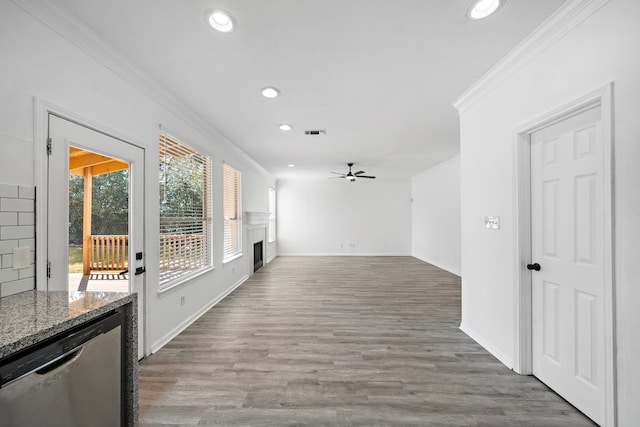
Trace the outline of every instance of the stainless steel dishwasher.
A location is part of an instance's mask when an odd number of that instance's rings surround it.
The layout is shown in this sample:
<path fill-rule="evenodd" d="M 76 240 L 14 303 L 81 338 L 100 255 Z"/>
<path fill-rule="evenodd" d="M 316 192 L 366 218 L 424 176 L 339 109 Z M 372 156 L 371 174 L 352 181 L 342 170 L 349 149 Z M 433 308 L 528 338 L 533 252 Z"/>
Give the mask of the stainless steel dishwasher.
<path fill-rule="evenodd" d="M 0 362 L 0 427 L 36 427 L 49 426 L 72 427 L 111 427 L 123 425 L 122 360 L 121 313 L 116 312 L 75 328 L 10 357 Z"/>

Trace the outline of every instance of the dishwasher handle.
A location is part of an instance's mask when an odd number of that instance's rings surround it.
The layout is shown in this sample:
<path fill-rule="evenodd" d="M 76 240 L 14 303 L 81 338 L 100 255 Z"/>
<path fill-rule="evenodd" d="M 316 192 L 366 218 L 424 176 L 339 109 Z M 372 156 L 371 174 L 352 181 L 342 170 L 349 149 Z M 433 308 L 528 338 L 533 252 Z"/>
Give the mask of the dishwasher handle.
<path fill-rule="evenodd" d="M 84 347 L 80 347 L 70 351 L 56 359 L 48 364 L 35 371 L 36 375 L 46 375 L 54 371 L 58 371 L 64 367 L 69 365 L 79 359 L 83 353 Z"/>

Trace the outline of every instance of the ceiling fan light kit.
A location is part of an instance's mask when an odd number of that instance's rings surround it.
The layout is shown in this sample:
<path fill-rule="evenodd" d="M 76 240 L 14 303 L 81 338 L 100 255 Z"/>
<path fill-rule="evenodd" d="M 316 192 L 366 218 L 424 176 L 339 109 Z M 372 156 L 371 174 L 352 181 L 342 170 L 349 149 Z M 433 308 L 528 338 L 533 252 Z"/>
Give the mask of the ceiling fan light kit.
<path fill-rule="evenodd" d="M 339 176 L 329 178 L 338 178 L 345 179 L 351 182 L 355 182 L 359 178 L 375 179 L 375 176 L 362 175 L 366 173 L 365 171 L 360 171 L 353 173 L 352 170 L 354 163 L 346 163 L 350 170 L 346 174 L 342 173 L 330 172 Z"/>

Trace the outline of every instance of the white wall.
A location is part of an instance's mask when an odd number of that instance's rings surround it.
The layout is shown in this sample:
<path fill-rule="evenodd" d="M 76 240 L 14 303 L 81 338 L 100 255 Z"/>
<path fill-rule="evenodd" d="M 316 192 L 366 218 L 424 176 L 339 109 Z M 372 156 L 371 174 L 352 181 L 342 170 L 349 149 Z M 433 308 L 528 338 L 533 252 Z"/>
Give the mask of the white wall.
<path fill-rule="evenodd" d="M 145 219 L 147 311 L 147 340 L 154 351 L 248 275 L 250 252 L 245 250 L 245 256 L 222 265 L 222 161 L 227 162 L 242 172 L 244 209 L 266 212 L 268 186 L 275 187 L 275 179 L 240 153 L 213 131 L 200 125 L 199 119 L 176 105 L 167 105 L 172 99 L 164 94 L 155 96 L 121 71 L 102 56 L 98 60 L 76 46 L 73 28 L 63 29 L 74 44 L 11 2 L 3 1 L 0 5 L 0 100 L 0 183 L 27 186 L 35 185 L 34 145 L 34 97 L 60 107 L 104 130 L 113 131 L 127 140 L 145 147 L 146 177 Z M 159 123 L 173 136 L 212 155 L 214 184 L 214 260 L 215 270 L 163 293 L 158 293 L 158 263 L 159 257 L 158 198 L 158 127 Z M 180 305 L 180 296 L 185 296 L 185 305 Z"/>
<path fill-rule="evenodd" d="M 411 234 L 410 185 L 409 179 L 386 179 L 378 177 L 374 180 L 361 179 L 355 182 L 349 182 L 341 179 L 300 181 L 286 180 L 278 181 L 277 203 L 278 209 L 277 223 L 278 251 L 279 255 L 411 255 Z"/>
<path fill-rule="evenodd" d="M 460 226 L 460 158 L 457 156 L 413 177 L 411 183 L 411 192 L 413 201 L 411 214 L 412 222 L 412 252 L 413 256 L 460 276 L 461 247 Z"/>
<path fill-rule="evenodd" d="M 620 426 L 636 426 L 640 417 L 640 372 L 637 367 L 640 344 L 638 333 L 640 329 L 640 276 L 637 265 L 640 258 L 640 94 L 640 25 L 640 3 L 636 0 L 612 0 L 549 48 L 538 55 L 513 75 L 461 113 L 462 276 L 462 321 L 464 329 L 472 332 L 473 336 L 509 365 L 514 360 L 514 277 L 517 264 L 513 252 L 515 239 L 514 220 L 514 148 L 516 128 L 613 81 L 614 87 L 614 118 L 615 266 L 617 377 Z M 501 231 L 491 231 L 483 228 L 484 215 L 501 215 Z"/>

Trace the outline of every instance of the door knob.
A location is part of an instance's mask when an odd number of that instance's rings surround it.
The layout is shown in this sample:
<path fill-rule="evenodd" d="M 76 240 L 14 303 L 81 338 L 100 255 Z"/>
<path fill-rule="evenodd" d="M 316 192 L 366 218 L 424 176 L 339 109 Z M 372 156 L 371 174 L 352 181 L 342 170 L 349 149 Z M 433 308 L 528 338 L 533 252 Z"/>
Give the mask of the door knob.
<path fill-rule="evenodd" d="M 541 269 L 541 267 L 539 263 L 536 263 L 532 264 L 527 264 L 527 269 L 530 270 L 540 271 Z"/>

